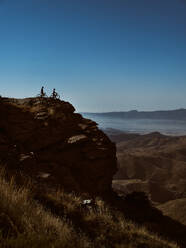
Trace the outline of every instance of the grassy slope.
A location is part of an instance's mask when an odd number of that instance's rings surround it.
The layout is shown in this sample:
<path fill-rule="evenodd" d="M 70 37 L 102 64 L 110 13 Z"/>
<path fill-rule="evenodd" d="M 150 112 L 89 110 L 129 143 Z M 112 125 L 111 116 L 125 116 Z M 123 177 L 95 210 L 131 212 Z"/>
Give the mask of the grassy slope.
<path fill-rule="evenodd" d="M 1 232 L 0 239 L 0 247 L 17 248 L 23 248 L 27 247 L 36 248 L 48 247 L 55 248 L 59 248 L 85 247 L 90 248 L 97 247 L 136 248 L 142 247 L 157 248 L 178 248 L 178 246 L 163 240 L 155 235 L 148 232 L 143 227 L 139 227 L 134 224 L 127 221 L 118 213 L 111 211 L 104 203 L 101 199 L 97 199 L 95 208 L 91 209 L 84 209 L 80 206 L 82 199 L 73 194 L 68 194 L 64 192 L 55 192 L 46 194 L 39 199 L 35 200 L 32 192 L 27 188 L 17 188 L 13 180 L 10 182 L 5 181 L 4 177 L 1 174 L 0 179 L 0 228 Z M 43 201 L 55 210 L 52 213 L 42 207 Z M 2 225 L 4 218 L 7 225 Z"/>
<path fill-rule="evenodd" d="M 165 215 L 170 216 L 171 218 L 176 220 L 180 222 L 185 225 L 186 225 L 186 198 L 182 198 L 184 199 L 178 199 L 170 201 L 164 204 L 159 205 L 159 207 L 158 207 L 164 214 Z"/>

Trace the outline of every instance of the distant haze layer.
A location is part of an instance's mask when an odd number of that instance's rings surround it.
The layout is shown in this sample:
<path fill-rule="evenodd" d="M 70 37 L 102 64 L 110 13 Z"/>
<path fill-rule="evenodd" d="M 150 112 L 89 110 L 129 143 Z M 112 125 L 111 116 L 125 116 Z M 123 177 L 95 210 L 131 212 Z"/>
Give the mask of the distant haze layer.
<path fill-rule="evenodd" d="M 84 117 L 91 119 L 97 122 L 101 129 L 106 129 L 111 128 L 127 132 L 141 133 L 141 134 L 153 132 L 159 132 L 163 134 L 172 135 L 186 135 L 186 109 L 180 109 L 178 110 L 166 111 L 140 112 L 136 111 L 122 112 L 95 113 L 83 113 Z"/>

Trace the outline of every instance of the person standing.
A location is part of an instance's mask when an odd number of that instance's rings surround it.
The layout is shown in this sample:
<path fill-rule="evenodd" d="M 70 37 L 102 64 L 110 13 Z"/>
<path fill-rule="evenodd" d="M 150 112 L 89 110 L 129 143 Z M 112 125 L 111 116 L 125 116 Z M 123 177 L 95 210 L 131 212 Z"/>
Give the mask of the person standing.
<path fill-rule="evenodd" d="M 55 88 L 54 88 L 52 93 L 52 97 L 55 98 L 57 97 L 57 94 Z"/>
<path fill-rule="evenodd" d="M 42 98 L 45 94 L 44 93 L 44 87 L 42 85 L 41 90 L 41 94 L 40 92 L 41 96 Z"/>

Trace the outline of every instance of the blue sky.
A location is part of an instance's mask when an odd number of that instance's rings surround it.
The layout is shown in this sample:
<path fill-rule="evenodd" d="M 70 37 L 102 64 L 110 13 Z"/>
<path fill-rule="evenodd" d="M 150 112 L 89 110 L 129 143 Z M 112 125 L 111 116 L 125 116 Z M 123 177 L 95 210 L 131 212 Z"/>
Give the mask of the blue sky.
<path fill-rule="evenodd" d="M 4 96 L 19 97 L 35 96 L 39 91 L 40 87 L 44 85 L 49 95 L 54 86 L 64 99 L 71 102 L 78 111 L 100 112 L 105 111 L 116 111 L 136 109 L 143 110 L 172 109 L 186 107 L 186 0 L 49 0 L 0 0 L 0 94 Z"/>

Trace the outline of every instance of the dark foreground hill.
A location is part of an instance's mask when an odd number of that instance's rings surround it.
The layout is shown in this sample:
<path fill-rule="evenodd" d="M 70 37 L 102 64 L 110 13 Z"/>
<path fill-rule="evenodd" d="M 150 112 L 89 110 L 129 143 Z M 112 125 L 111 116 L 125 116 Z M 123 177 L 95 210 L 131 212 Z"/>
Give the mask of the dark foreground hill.
<path fill-rule="evenodd" d="M 30 191 L 28 186 L 26 187 L 17 188 L 12 181 L 8 183 L 1 174 L 0 179 L 0 247 L 3 248 L 87 248 L 103 248 L 107 247 L 126 248 L 138 248 L 142 247 L 151 248 L 180 248 L 176 244 L 160 238 L 156 235 L 149 232 L 143 227 L 140 227 L 128 221 L 122 216 L 120 212 L 114 211 L 107 206 L 101 199 L 95 198 L 94 208 L 88 207 L 81 207 L 83 198 L 74 194 L 68 194 L 62 191 L 54 192 L 50 192 L 41 195 L 45 198 L 45 205 L 37 201 L 33 197 L 33 192 Z"/>
<path fill-rule="evenodd" d="M 124 198 L 119 197 L 111 190 L 112 179 L 117 170 L 115 146 L 103 132 L 98 129 L 95 122 L 85 119 L 79 114 L 75 113 L 72 105 L 63 101 L 46 98 L 9 99 L 0 98 L 0 160 L 4 173 L 1 177 L 0 188 L 0 211 L 1 247 L 56 247 L 129 247 L 138 248 L 143 247 L 160 248 L 177 247 L 166 240 L 176 241 L 180 247 L 186 247 L 186 227 L 178 222 L 162 215 L 160 211 L 152 206 L 144 194 L 135 193 Z M 92 205 L 84 205 L 83 201 L 92 198 Z M 137 224 L 131 224 L 131 220 Z"/>

